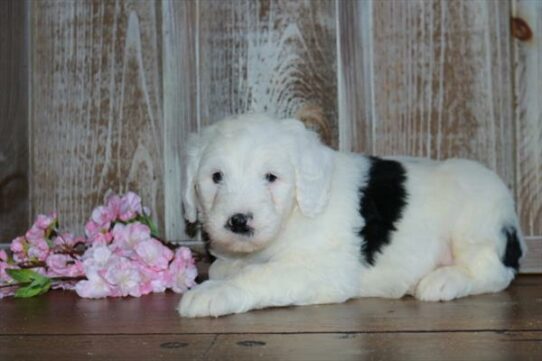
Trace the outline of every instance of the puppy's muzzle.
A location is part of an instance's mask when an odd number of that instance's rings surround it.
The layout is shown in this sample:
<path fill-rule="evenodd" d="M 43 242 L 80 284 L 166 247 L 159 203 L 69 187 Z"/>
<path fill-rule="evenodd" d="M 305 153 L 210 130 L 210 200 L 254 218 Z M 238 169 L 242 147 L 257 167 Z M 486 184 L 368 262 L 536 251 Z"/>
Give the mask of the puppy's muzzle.
<path fill-rule="evenodd" d="M 237 213 L 230 217 L 226 223 L 225 228 L 226 228 L 237 234 L 248 235 L 252 234 L 253 232 L 252 228 L 248 224 L 249 220 L 253 217 L 251 213 L 247 214 Z"/>

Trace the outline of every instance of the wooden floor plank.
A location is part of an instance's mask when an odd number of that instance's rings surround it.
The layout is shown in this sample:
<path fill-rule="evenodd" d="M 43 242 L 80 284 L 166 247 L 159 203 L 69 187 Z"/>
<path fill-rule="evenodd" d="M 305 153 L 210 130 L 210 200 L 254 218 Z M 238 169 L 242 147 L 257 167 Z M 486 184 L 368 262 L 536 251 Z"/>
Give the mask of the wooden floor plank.
<path fill-rule="evenodd" d="M 441 333 L 385 333 L 369 334 L 359 333 L 337 334 L 297 334 L 221 335 L 123 335 L 113 336 L 95 335 L 59 337 L 55 336 L 0 336 L 0 359 L 27 360 L 109 360 L 236 360 L 240 361 L 269 360 L 411 360 L 419 361 L 456 360 L 498 361 L 503 360 L 534 360 L 542 354 L 542 332 L 509 332 L 505 333 L 489 332 L 445 332 Z"/>
<path fill-rule="evenodd" d="M 93 334 L 167 334 L 266 333 L 332 332 L 384 332 L 407 331 L 482 331 L 486 330 L 501 331 L 542 331 L 542 276 L 523 276 L 518 278 L 509 289 L 500 293 L 477 296 L 444 303 L 421 302 L 411 298 L 397 300 L 375 299 L 360 299 L 341 304 L 268 309 L 219 318 L 185 319 L 178 316 L 175 309 L 181 296 L 171 293 L 151 295 L 139 298 L 92 300 L 79 298 L 71 292 L 55 292 L 33 299 L 0 299 L 0 335 Z"/>

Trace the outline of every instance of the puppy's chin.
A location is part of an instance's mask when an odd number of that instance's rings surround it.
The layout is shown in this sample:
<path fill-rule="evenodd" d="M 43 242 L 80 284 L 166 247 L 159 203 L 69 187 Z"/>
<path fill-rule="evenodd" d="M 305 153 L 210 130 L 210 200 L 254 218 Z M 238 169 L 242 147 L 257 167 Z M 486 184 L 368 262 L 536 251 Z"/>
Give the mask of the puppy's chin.
<path fill-rule="evenodd" d="M 259 251 L 265 248 L 270 242 L 255 236 L 239 236 L 232 233 L 227 233 L 213 234 L 213 232 L 208 232 L 209 237 L 210 247 L 213 252 L 224 254 L 237 254 L 244 255 Z"/>

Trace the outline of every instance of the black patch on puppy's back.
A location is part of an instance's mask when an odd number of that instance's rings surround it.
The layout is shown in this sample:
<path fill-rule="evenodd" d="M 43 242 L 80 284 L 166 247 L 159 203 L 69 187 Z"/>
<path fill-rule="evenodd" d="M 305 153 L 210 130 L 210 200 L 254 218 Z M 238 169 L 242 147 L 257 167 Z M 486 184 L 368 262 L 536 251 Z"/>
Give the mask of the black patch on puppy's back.
<path fill-rule="evenodd" d="M 514 269 L 517 274 L 519 267 L 519 259 L 521 258 L 522 254 L 521 246 L 518 238 L 517 231 L 515 227 L 509 226 L 511 227 L 503 227 L 502 231 L 506 238 L 506 245 L 505 252 L 502 258 L 502 263 L 507 267 Z"/>
<path fill-rule="evenodd" d="M 376 157 L 369 157 L 370 166 L 367 177 L 367 183 L 359 189 L 360 201 L 360 206 L 359 210 L 360 214 L 365 220 L 365 225 L 358 233 L 362 240 L 361 252 L 364 259 L 369 265 L 374 265 L 376 253 L 381 252 L 382 248 L 390 242 L 391 232 L 396 230 L 395 226 L 396 222 L 400 219 L 404 208 L 407 203 L 407 193 L 405 189 L 405 183 L 407 178 L 405 169 L 399 162 L 391 160 L 387 160 Z"/>

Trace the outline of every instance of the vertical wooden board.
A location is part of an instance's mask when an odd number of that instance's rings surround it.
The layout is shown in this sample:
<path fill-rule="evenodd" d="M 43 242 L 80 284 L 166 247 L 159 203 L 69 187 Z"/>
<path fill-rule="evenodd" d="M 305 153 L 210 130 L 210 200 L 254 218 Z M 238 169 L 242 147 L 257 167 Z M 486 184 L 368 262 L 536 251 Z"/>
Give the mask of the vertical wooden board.
<path fill-rule="evenodd" d="M 275 1 L 259 1 L 242 0 L 238 1 L 199 1 L 200 29 L 199 61 L 200 113 L 202 124 L 215 121 L 228 115 L 249 111 L 267 112 L 280 117 L 292 116 L 302 105 L 313 104 L 321 107 L 333 133 L 331 137 L 333 146 L 337 144 L 336 107 L 336 65 L 335 2 L 330 0 L 310 1 L 279 0 Z"/>
<path fill-rule="evenodd" d="M 365 153 L 373 153 L 373 136 L 371 126 L 374 116 L 372 48 L 372 3 L 368 1 L 337 1 L 338 52 L 337 56 L 338 60 L 338 101 L 339 149 L 347 151 L 352 150 Z"/>
<path fill-rule="evenodd" d="M 122 192 L 132 190 L 141 194 L 145 205 L 155 211 L 154 217 L 161 222 L 163 218 L 163 156 L 161 26 L 160 3 L 147 1 L 96 1 L 79 2 L 71 1 L 32 1 L 32 96 L 30 132 L 31 152 L 32 214 L 55 210 L 59 212 L 62 225 L 68 230 L 80 232 L 93 207 L 101 203 L 107 190 Z"/>
<path fill-rule="evenodd" d="M 516 152 L 515 156 L 516 170 L 517 195 L 524 232 L 530 236 L 542 236 L 542 2 L 535 0 L 513 0 L 512 5 L 513 16 L 516 20 L 512 22 L 513 33 L 515 37 L 513 41 L 514 59 L 514 78 L 515 108 L 514 119 L 516 127 Z M 542 271 L 542 258 L 539 264 L 539 271 Z"/>
<path fill-rule="evenodd" d="M 9 0 L 0 2 L 0 89 L 0 153 L 0 243 L 8 242 L 25 231 L 28 225 L 29 194 L 28 187 L 29 168 L 28 161 L 28 113 L 27 109 L 28 99 L 28 5 L 28 1 Z"/>
<path fill-rule="evenodd" d="M 164 175 L 165 204 L 164 217 L 166 238 L 170 240 L 179 240 L 185 238 L 182 205 L 181 184 L 184 178 L 183 173 L 183 146 L 189 133 L 198 130 L 197 93 L 197 26 L 198 22 L 197 1 L 184 1 L 162 0 L 163 52 L 164 126 L 164 160 L 165 164 Z"/>
<path fill-rule="evenodd" d="M 536 237 L 526 236 L 526 242 L 528 251 L 524 257 L 521 262 L 520 269 L 521 273 L 535 273 L 539 274 L 542 273 L 542 237 Z"/>
<path fill-rule="evenodd" d="M 350 135 L 348 130 L 344 132 L 352 150 L 381 154 L 404 154 L 436 158 L 463 157 L 479 160 L 498 172 L 509 186 L 513 187 L 513 128 L 510 121 L 512 110 L 508 17 L 509 9 L 507 2 L 473 1 L 434 1 L 373 1 L 354 4 L 350 2 L 339 2 L 339 12 L 341 57 L 340 79 L 349 79 L 358 85 L 342 81 L 340 93 L 352 92 L 351 88 L 363 89 L 363 95 L 347 95 L 341 107 L 341 128 L 354 129 L 361 135 Z M 342 50 L 353 43 L 364 50 Z M 351 21 L 358 21 L 357 28 L 351 29 Z"/>

